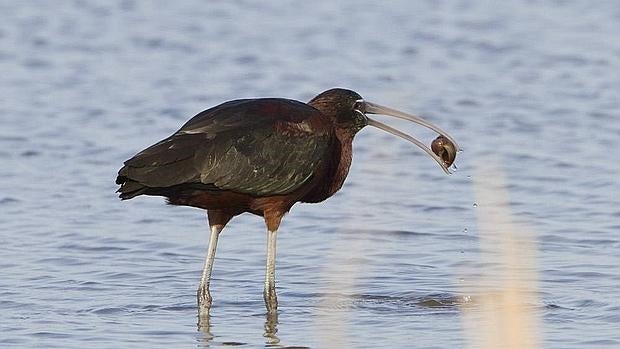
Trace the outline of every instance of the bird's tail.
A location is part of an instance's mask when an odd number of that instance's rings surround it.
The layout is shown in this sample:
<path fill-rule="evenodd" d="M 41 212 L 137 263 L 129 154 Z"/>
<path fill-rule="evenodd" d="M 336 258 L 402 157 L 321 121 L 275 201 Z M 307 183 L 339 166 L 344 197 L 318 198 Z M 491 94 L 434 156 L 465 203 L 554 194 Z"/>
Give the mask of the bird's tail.
<path fill-rule="evenodd" d="M 144 194 L 149 188 L 122 175 L 119 175 L 116 180 L 116 184 L 122 185 L 117 191 L 119 193 L 119 197 L 123 200 L 131 199 L 132 198 Z"/>

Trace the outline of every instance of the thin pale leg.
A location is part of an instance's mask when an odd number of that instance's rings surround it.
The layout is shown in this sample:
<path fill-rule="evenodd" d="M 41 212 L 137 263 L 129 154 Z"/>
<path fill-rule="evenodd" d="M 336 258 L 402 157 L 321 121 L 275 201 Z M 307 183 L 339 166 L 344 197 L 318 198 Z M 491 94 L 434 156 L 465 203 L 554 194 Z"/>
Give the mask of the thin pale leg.
<path fill-rule="evenodd" d="M 269 229 L 268 233 L 266 266 L 266 270 L 263 296 L 268 313 L 277 312 L 277 297 L 275 287 L 275 268 L 276 244 L 277 230 L 271 231 Z"/>
<path fill-rule="evenodd" d="M 209 291 L 209 286 L 214 262 L 217 243 L 219 235 L 223 228 L 221 225 L 211 225 L 211 230 L 207 254 L 203 271 L 199 287 L 197 291 L 197 300 L 200 314 L 208 313 L 212 303 L 212 298 Z"/>

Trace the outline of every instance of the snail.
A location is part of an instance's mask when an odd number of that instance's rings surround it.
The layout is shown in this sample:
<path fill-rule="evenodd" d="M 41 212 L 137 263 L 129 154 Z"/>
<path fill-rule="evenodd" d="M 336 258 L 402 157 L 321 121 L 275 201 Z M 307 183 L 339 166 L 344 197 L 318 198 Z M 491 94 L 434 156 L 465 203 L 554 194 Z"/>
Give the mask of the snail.
<path fill-rule="evenodd" d="M 456 150 L 455 146 L 452 142 L 442 135 L 440 135 L 432 141 L 431 145 L 431 149 L 436 155 L 442 159 L 445 166 L 450 167 L 454 161 L 456 157 Z"/>

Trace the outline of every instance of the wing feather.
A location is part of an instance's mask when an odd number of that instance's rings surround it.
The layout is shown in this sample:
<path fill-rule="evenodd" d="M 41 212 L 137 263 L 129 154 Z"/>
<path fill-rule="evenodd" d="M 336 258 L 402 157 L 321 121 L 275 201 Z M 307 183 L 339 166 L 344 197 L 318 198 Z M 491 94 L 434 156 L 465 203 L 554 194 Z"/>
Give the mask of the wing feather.
<path fill-rule="evenodd" d="M 140 194 L 135 183 L 147 188 L 162 188 L 185 184 L 203 184 L 218 190 L 227 190 L 259 196 L 286 194 L 298 188 L 310 179 L 322 162 L 331 141 L 332 133 L 321 121 L 325 119 L 319 111 L 305 104 L 282 99 L 257 99 L 232 101 L 205 111 L 188 121 L 181 129 L 171 136 L 142 151 L 127 161 L 119 173 L 117 183 L 121 184 L 121 197 L 130 191 Z"/>

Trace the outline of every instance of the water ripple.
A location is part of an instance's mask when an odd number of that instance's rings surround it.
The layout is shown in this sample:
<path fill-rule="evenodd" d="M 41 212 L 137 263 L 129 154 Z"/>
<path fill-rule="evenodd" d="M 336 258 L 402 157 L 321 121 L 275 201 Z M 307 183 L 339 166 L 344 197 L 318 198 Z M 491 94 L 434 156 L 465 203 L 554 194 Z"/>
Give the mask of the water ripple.
<path fill-rule="evenodd" d="M 484 295 L 465 292 L 462 285 L 501 264 L 494 256 L 502 244 L 493 239 L 490 253 L 481 246 L 478 217 L 486 207 L 475 207 L 475 180 L 491 187 L 498 178 L 481 178 L 475 169 L 496 160 L 506 173 L 509 206 L 515 221 L 535 231 L 539 300 L 526 304 L 542 313 L 543 347 L 590 348 L 618 346 L 619 283 L 618 158 L 614 150 L 620 139 L 617 64 L 620 53 L 617 10 L 612 2 L 583 3 L 566 1 L 542 2 L 527 7 L 520 1 L 411 2 L 399 0 L 386 7 L 376 2 L 301 2 L 289 7 L 267 2 L 148 2 L 117 0 L 106 2 L 1 2 L 0 38 L 0 159 L 0 315 L 0 347 L 123 348 L 225 347 L 412 347 L 466 347 L 461 308 L 479 312 Z M 122 161 L 173 132 L 193 114 L 228 99 L 263 96 L 279 96 L 307 100 L 332 85 L 353 88 L 369 100 L 418 114 L 449 130 L 466 150 L 459 155 L 459 171 L 448 177 L 418 149 L 376 129 L 366 128 L 355 138 L 352 168 L 341 192 L 319 205 L 296 205 L 283 222 L 278 241 L 278 283 L 280 311 L 275 335 L 263 336 L 269 326 L 263 306 L 265 230 L 262 218 L 246 215 L 235 218 L 221 236 L 212 280 L 213 310 L 209 331 L 197 331 L 195 291 L 200 278 L 208 235 L 203 213 L 193 209 L 167 206 L 160 198 L 143 197 L 120 203 L 113 180 Z M 428 143 L 437 135 L 414 124 L 384 119 Z M 482 290 L 493 294 L 499 278 Z"/>

